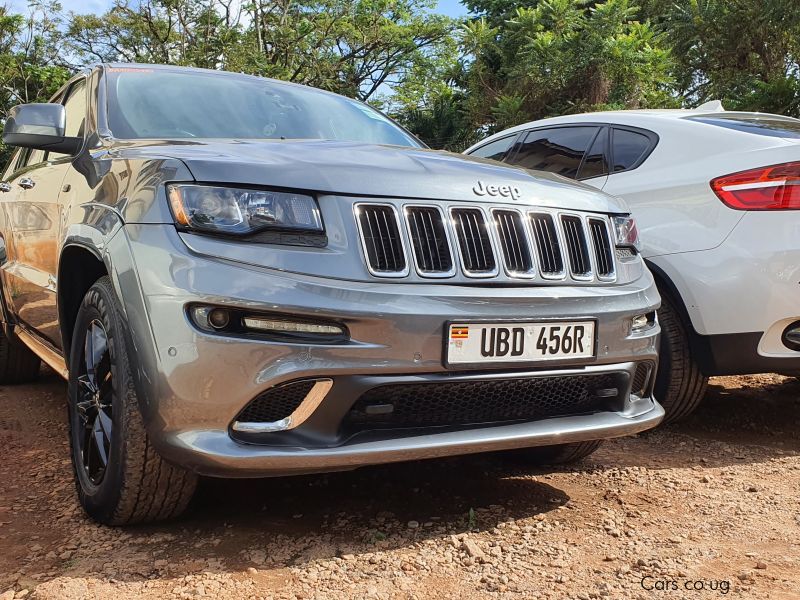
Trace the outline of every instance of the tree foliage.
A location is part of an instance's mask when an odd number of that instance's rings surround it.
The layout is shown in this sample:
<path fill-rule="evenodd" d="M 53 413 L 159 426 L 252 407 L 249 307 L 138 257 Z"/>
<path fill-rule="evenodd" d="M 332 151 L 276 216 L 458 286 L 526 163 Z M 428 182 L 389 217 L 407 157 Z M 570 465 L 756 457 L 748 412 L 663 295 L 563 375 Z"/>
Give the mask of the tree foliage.
<path fill-rule="evenodd" d="M 489 132 L 537 118 L 573 112 L 613 108 L 692 106 L 719 97 L 727 108 L 775 112 L 800 117 L 800 7 L 795 0 L 462 0 L 471 15 L 460 22 L 434 13 L 436 0 L 117 0 L 105 14 L 65 14 L 55 0 L 34 0 L 23 16 L 0 6 L 0 123 L 14 103 L 46 100 L 78 67 L 104 61 L 165 63 L 246 72 L 312 85 L 367 100 L 385 109 L 433 146 L 458 150 Z"/>
<path fill-rule="evenodd" d="M 427 62 L 451 39 L 452 21 L 446 17 L 430 14 L 428 0 L 254 0 L 248 4 L 240 4 L 232 0 L 119 0 L 105 15 L 78 15 L 73 17 L 69 30 L 74 49 L 83 60 L 165 63 L 234 70 L 303 83 L 366 100 L 372 98 L 382 89 L 398 85 Z"/>
<path fill-rule="evenodd" d="M 673 105 L 677 100 L 670 95 L 672 59 L 662 37 L 649 22 L 637 21 L 637 9 L 626 0 L 610 0 L 594 3 L 571 0 L 544 0 L 528 7 L 518 6 L 512 12 L 507 4 L 494 0 L 488 5 L 499 14 L 488 13 L 467 24 L 463 31 L 465 48 L 474 52 L 475 60 L 471 63 L 466 84 L 470 90 L 470 107 L 477 123 L 496 129 L 551 115 L 591 110 Z"/>
<path fill-rule="evenodd" d="M 68 78 L 71 71 L 62 64 L 61 55 L 63 44 L 63 36 L 60 29 L 61 23 L 59 18 L 60 6 L 54 2 L 40 3 L 31 3 L 29 15 L 11 14 L 7 8 L 0 6 L 0 133 L 9 109 L 17 104 L 47 100 Z M 0 144 L 0 164 L 4 165 L 8 156 L 8 149 Z"/>
<path fill-rule="evenodd" d="M 721 99 L 726 107 L 744 110 L 755 110 L 800 116 L 800 6 L 796 0 L 685 0 L 673 3 L 658 0 L 646 7 L 673 49 L 677 84 L 674 92 L 688 104 L 694 105 L 710 99 Z"/>

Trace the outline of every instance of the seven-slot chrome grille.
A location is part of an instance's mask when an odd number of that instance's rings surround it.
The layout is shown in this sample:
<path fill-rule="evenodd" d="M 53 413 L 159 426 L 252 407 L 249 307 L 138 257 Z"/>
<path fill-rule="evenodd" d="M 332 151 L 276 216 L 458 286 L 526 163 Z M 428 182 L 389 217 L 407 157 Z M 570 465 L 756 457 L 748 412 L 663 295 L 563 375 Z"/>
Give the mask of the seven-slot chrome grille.
<path fill-rule="evenodd" d="M 571 280 L 591 282 L 613 281 L 616 277 L 615 264 L 616 255 L 608 219 L 600 215 L 530 208 L 453 206 L 360 202 L 355 205 L 355 215 L 368 269 L 372 275 L 380 277 L 405 277 L 414 269 L 420 277 L 453 277 L 459 270 L 466 278 L 493 278 L 501 276 L 512 279 Z"/>

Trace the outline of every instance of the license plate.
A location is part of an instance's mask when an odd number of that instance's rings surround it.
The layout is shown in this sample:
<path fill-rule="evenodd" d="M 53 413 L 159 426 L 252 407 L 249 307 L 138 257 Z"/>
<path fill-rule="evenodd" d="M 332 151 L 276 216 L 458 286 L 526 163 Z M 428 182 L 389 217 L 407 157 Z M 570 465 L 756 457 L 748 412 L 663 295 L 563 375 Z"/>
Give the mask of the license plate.
<path fill-rule="evenodd" d="M 511 363 L 538 362 L 569 358 L 588 358 L 594 356 L 595 336 L 595 321 L 578 321 L 572 322 L 516 323 L 464 323 L 448 324 L 447 364 L 475 364 L 496 362 Z"/>

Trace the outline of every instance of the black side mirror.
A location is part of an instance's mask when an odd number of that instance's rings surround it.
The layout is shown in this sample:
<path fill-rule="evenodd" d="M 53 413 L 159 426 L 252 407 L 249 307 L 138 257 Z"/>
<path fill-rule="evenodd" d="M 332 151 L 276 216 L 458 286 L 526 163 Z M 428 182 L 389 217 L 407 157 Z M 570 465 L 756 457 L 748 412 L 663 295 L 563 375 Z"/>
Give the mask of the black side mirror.
<path fill-rule="evenodd" d="M 60 104 L 50 103 L 34 103 L 15 106 L 10 110 L 3 132 L 3 141 L 6 145 L 49 151 L 66 154 L 76 154 L 82 146 L 83 139 L 79 137 L 65 137 L 65 124 L 66 118 L 64 106 Z"/>

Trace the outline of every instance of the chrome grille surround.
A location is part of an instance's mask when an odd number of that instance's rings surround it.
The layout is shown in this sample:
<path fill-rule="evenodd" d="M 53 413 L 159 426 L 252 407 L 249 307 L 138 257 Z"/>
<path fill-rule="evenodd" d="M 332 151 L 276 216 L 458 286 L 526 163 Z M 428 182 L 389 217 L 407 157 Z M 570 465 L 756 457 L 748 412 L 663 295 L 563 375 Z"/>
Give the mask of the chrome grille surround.
<path fill-rule="evenodd" d="M 554 214 L 538 211 L 530 211 L 527 216 L 535 241 L 535 246 L 539 263 L 539 268 L 542 278 L 553 280 L 563 280 L 566 276 L 566 272 L 561 235 Z"/>
<path fill-rule="evenodd" d="M 560 223 L 567 254 L 567 260 L 572 278 L 578 281 L 591 281 L 594 277 L 586 231 L 586 226 L 584 220 L 580 215 L 563 212 L 560 216 Z"/>
<path fill-rule="evenodd" d="M 406 255 L 403 229 L 395 206 L 391 204 L 370 202 L 354 204 L 355 215 L 367 267 L 372 275 L 378 277 L 406 277 L 410 271 L 409 262 Z M 388 247 L 394 260 L 397 256 L 396 252 L 399 251 L 402 262 L 402 269 L 380 269 L 381 255 L 375 256 L 378 249 L 375 232 L 381 233 L 381 223 L 390 232 L 393 224 L 397 233 L 397 239 L 393 240 L 385 236 L 381 236 L 381 253 L 385 257 L 387 253 L 387 244 L 397 245 Z M 391 212 L 391 221 L 384 210 L 382 215 L 386 220 L 373 221 L 370 217 L 372 213 L 378 219 L 377 214 L 368 212 L 377 209 L 386 209 Z M 369 245 L 372 240 L 372 247 Z"/>
<path fill-rule="evenodd" d="M 452 206 L 450 210 L 451 224 L 454 230 L 456 242 L 462 270 L 465 276 L 472 278 L 487 278 L 496 277 L 499 272 L 497 256 L 498 256 L 490 221 L 480 206 Z"/>
<path fill-rule="evenodd" d="M 493 208 L 491 211 L 495 228 L 495 233 L 502 251 L 502 259 L 505 271 L 509 277 L 527 279 L 533 278 L 536 272 L 533 255 L 531 251 L 532 247 L 530 235 L 530 228 L 526 225 L 527 217 L 518 210 L 505 208 Z"/>
<path fill-rule="evenodd" d="M 434 205 L 405 205 L 404 210 L 410 241 L 410 245 L 417 272 L 421 277 L 440 278 L 453 277 L 456 273 L 456 264 L 450 230 L 441 207 Z M 416 237 L 420 234 L 433 230 L 433 240 L 430 235 L 425 246 L 417 248 Z M 444 235 L 444 240 L 439 239 L 436 225 L 440 225 Z M 438 222 L 431 222 L 429 218 L 433 211 L 438 215 Z M 434 263 L 439 261 L 439 268 L 428 268 L 427 262 Z M 447 255 L 443 257 L 440 245 L 443 241 Z M 432 258 L 435 252 L 436 258 Z"/>
<path fill-rule="evenodd" d="M 607 220 L 591 216 L 588 220 L 588 227 L 590 240 L 590 244 L 593 250 L 596 268 L 596 276 L 599 281 L 614 281 L 616 278 L 616 272 L 615 259 L 617 255 L 612 241 L 611 234 Z"/>
<path fill-rule="evenodd" d="M 551 284 L 575 282 L 599 284 L 617 281 L 616 263 L 620 259 L 612 237 L 609 216 L 602 213 L 570 211 L 532 206 L 491 205 L 454 202 L 387 200 L 359 200 L 353 204 L 355 220 L 365 263 L 370 274 L 377 278 L 434 278 L 461 281 L 493 279 L 499 281 Z M 367 241 L 368 222 L 362 223 L 362 211 L 370 207 L 384 207 L 391 210 L 398 228 L 398 240 L 402 243 L 403 269 L 390 272 L 374 268 L 374 261 L 370 260 L 370 247 L 375 248 L 375 240 Z M 444 233 L 448 254 L 440 247 L 422 246 L 418 236 L 433 228 Z M 438 216 L 441 220 L 441 231 L 438 224 L 414 222 L 414 216 Z M 431 243 L 441 242 L 439 232 Z M 510 228 L 509 218 L 520 227 Z M 531 267 L 521 271 L 515 268 L 520 265 Z M 507 217 L 504 222 L 498 221 L 498 216 Z"/>

